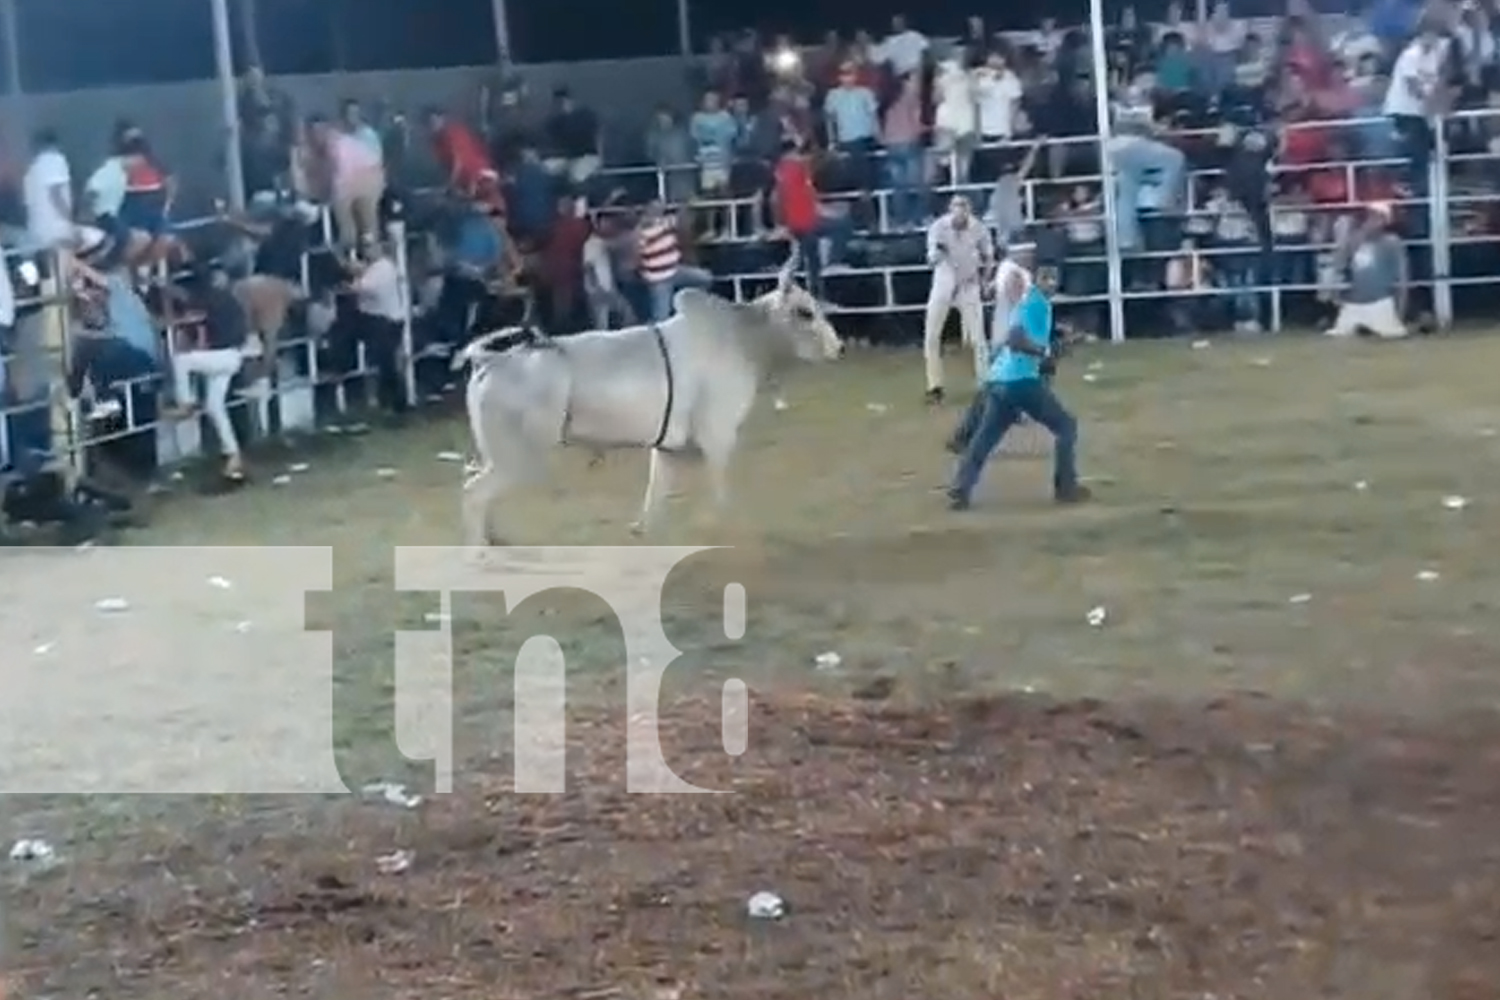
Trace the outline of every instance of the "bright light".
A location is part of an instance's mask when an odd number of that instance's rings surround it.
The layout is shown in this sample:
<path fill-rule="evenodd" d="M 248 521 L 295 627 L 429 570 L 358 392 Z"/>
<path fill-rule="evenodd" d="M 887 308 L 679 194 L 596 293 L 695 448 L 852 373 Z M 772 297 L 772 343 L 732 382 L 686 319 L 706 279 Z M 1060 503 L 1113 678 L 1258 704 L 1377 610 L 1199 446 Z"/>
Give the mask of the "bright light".
<path fill-rule="evenodd" d="M 796 50 L 788 47 L 777 50 L 768 57 L 768 61 L 771 67 L 775 72 L 785 75 L 795 74 L 800 69 L 801 61 L 801 56 Z"/>

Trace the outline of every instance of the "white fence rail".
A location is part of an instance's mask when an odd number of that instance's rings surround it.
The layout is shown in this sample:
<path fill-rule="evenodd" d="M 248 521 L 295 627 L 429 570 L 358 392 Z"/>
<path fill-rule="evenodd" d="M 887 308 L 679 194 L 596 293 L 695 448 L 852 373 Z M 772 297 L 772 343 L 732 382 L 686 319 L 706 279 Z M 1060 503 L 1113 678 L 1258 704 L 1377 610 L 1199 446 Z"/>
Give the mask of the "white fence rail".
<path fill-rule="evenodd" d="M 1322 214 L 1347 212 L 1360 206 L 1363 179 L 1373 175 L 1400 182 L 1394 200 L 1403 210 L 1408 247 L 1423 259 L 1412 284 L 1426 290 L 1435 322 L 1445 327 L 1455 320 L 1454 291 L 1500 284 L 1500 151 L 1486 136 L 1500 130 L 1500 111 L 1455 113 L 1438 128 L 1427 177 L 1412 178 L 1409 161 L 1385 155 L 1327 163 L 1281 163 L 1274 172 L 1283 178 L 1316 173 L 1339 177 L 1344 198 L 1319 204 L 1272 206 L 1273 229 L 1298 214 L 1300 238 L 1273 242 L 1267 260 L 1248 261 L 1268 252 L 1258 244 L 1216 245 L 1208 240 L 1191 251 L 1238 274 L 1235 284 L 1184 291 L 1120 281 L 1126 303 L 1197 296 L 1255 297 L 1269 304 L 1264 313 L 1271 329 L 1282 327 L 1287 301 L 1326 290 L 1318 275 L 1317 258 L 1333 250 L 1321 223 L 1307 224 Z M 100 434 L 85 405 L 58 390 L 70 363 L 73 332 L 65 262 L 54 261 L 38 297 L 21 303 L 42 308 L 45 346 L 54 363 L 53 391 L 19 400 L 8 385 L 0 411 L 0 452 L 7 466 L 15 466 L 12 425 L 48 413 L 50 461 L 80 472 L 91 447 L 141 432 L 154 436 L 158 459 L 166 465 L 196 455 L 203 447 L 200 422 L 165 419 L 155 415 L 171 374 L 176 338 L 163 329 L 163 370 L 137 381 L 153 402 L 140 414 L 137 393 L 122 392 L 124 415 L 117 428 Z M 246 411 L 254 434 L 314 429 L 318 418 L 318 392 L 323 389 L 339 412 L 351 407 L 351 385 L 372 386 L 374 373 L 359 343 L 351 369 L 322 370 L 319 338 L 300 334 L 277 343 L 269 393 L 237 395 L 232 404 Z M 1107 303 L 1108 274 L 1145 268 L 1155 273 L 1182 248 L 1150 244 L 1124 254 L 1115 228 L 1100 210 L 1076 215 L 1070 221 L 1094 228 L 1099 238 L 1079 243 L 1064 261 L 1063 307 Z M 824 291 L 835 312 L 870 315 L 914 313 L 924 308 L 926 268 L 919 263 L 890 263 L 829 272 Z M 693 209 L 718 213 L 727 223 L 718 244 L 730 248 L 764 239 L 762 195 L 689 203 Z M 1098 172 L 1056 177 L 1045 174 L 1045 155 L 1018 185 L 1024 221 L 1039 224 L 1058 190 L 1102 183 Z M 418 403 L 406 234 L 398 223 L 389 234 L 409 304 L 400 358 L 408 400 Z M 886 186 L 863 195 L 837 195 L 831 201 L 872 198 L 874 222 L 863 235 L 870 240 L 916 240 L 913 229 L 894 226 L 892 204 L 900 193 Z M 1203 193 L 1216 183 L 1217 171 L 1199 168 L 1188 173 L 1189 206 L 1168 228 L 1175 236 L 1213 218 L 1201 206 Z M 672 174 L 680 168 L 607 171 L 617 181 L 647 180 L 661 198 L 682 188 Z M 719 272 L 718 279 L 738 298 L 750 297 L 771 275 L 769 271 Z M 1389 123 L 1377 117 L 1287 126 L 1369 134 Z M 946 183 L 924 186 L 928 200 L 959 190 L 982 202 L 992 192 L 988 185 Z M 1110 309 L 1110 336 L 1126 339 L 1120 310 Z M 1098 159 L 1098 139 L 1066 140 Z M 1454 253 L 1471 257 L 1468 273 L 1454 274 Z M 1209 134 L 1176 134 L 1171 142 L 1206 141 Z M 1455 153 L 1453 140 L 1466 131 L 1464 150 Z M 1261 280 L 1268 267 L 1274 280 Z"/>

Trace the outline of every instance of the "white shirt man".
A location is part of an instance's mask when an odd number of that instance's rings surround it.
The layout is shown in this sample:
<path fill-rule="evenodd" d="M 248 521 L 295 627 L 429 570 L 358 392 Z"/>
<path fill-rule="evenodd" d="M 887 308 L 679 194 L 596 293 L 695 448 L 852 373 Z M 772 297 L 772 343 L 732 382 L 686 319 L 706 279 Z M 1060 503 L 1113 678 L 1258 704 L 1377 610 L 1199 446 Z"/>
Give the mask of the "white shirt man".
<path fill-rule="evenodd" d="M 989 65 L 975 71 L 974 91 L 978 114 L 979 133 L 986 139 L 1008 139 L 1013 135 L 1015 114 L 1023 94 L 1023 89 L 1019 79 L 1004 63 L 1003 58 L 992 55 Z"/>
<path fill-rule="evenodd" d="M 1014 322 L 1014 314 L 1032 283 L 1032 275 L 1028 265 L 1033 246 L 1029 244 L 1011 246 L 996 268 L 994 309 L 992 321 L 991 338 L 992 347 L 1004 343 Z"/>
<path fill-rule="evenodd" d="M 897 78 L 920 70 L 929 45 L 928 38 L 907 26 L 904 17 L 893 18 L 892 33 L 877 46 L 873 54 L 874 62 L 888 64 Z"/>
<path fill-rule="evenodd" d="M 390 323 L 403 324 L 406 316 L 404 299 L 399 272 L 394 261 L 388 255 L 382 254 L 368 264 L 353 282 L 359 313 Z"/>
<path fill-rule="evenodd" d="M 406 408 L 406 388 L 403 383 L 400 358 L 405 347 L 407 300 L 400 273 L 393 259 L 377 246 L 371 249 L 375 256 L 352 280 L 360 322 L 360 339 L 366 349 L 365 361 L 374 372 L 377 395 L 383 407 L 399 414 Z"/>
<path fill-rule="evenodd" d="M 38 135 L 35 154 L 24 175 L 22 187 L 27 217 L 27 229 L 31 238 L 44 247 L 53 248 L 70 241 L 74 236 L 72 180 L 68 161 L 57 145 L 55 136 L 44 132 Z"/>
<path fill-rule="evenodd" d="M 962 340 L 973 349 L 976 379 L 983 380 L 989 368 L 988 342 L 983 329 L 982 289 L 989 276 L 995 260 L 994 244 L 989 232 L 973 214 L 967 199 L 960 196 L 952 199 L 949 212 L 930 225 L 927 235 L 927 260 L 933 268 L 933 280 L 926 307 L 924 331 L 924 358 L 928 402 L 942 401 L 944 376 L 941 354 L 942 331 L 949 313 L 956 308 L 960 316 Z"/>
<path fill-rule="evenodd" d="M 1444 58 L 1446 54 L 1446 43 L 1431 31 L 1424 31 L 1409 43 L 1399 55 L 1393 68 L 1383 107 L 1383 114 L 1399 118 L 1427 118 L 1431 112 L 1430 103 L 1440 84 Z"/>

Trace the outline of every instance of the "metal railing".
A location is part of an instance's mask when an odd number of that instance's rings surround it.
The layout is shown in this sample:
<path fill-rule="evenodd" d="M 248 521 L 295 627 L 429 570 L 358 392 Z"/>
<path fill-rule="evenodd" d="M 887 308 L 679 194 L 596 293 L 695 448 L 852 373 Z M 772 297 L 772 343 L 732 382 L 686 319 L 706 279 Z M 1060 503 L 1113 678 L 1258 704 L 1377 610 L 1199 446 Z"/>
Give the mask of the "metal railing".
<path fill-rule="evenodd" d="M 1477 206 L 1500 205 L 1500 190 L 1477 193 L 1454 193 L 1454 175 L 1480 164 L 1500 162 L 1500 153 L 1452 153 L 1450 131 L 1486 122 L 1500 122 L 1500 110 L 1484 109 L 1451 113 L 1438 126 L 1427 177 L 1410 178 L 1410 160 L 1385 155 L 1317 162 L 1273 162 L 1272 176 L 1283 179 L 1335 172 L 1346 197 L 1338 201 L 1292 206 L 1272 203 L 1271 220 L 1274 229 L 1294 213 L 1309 216 L 1344 213 L 1363 204 L 1359 197 L 1363 179 L 1372 175 L 1398 179 L 1402 187 L 1383 200 L 1421 218 L 1403 242 L 1427 258 L 1411 285 L 1430 290 L 1433 316 L 1440 327 L 1454 322 L 1452 288 L 1500 282 L 1500 276 L 1452 274 L 1452 252 L 1462 246 L 1500 245 L 1500 234 L 1454 231 L 1455 214 Z M 1123 252 L 1108 220 L 1099 212 L 1070 220 L 1099 226 L 1101 238 L 1093 251 L 1069 255 L 1064 268 L 1101 267 L 1118 272 L 1129 261 L 1164 261 L 1179 255 L 1179 247 L 1146 247 Z M 761 193 L 742 197 L 693 199 L 677 207 L 718 215 L 727 225 L 716 242 L 735 244 L 766 239 L 757 217 L 763 213 Z M 915 311 L 924 307 L 921 301 L 902 301 L 894 289 L 898 278 L 921 275 L 928 269 L 915 263 L 840 270 L 829 282 L 879 281 L 883 296 L 877 304 L 840 306 L 832 293 L 835 312 Z M 1042 208 L 1052 190 L 1083 185 L 1098 189 L 1104 181 L 1099 172 L 1062 176 L 1040 176 L 1047 153 L 1044 148 L 1030 174 L 1017 182 L 1025 222 L 1042 222 Z M 1287 132 L 1312 129 L 1387 149 L 1395 145 L 1392 122 L 1382 116 L 1291 122 L 1281 127 Z M 689 186 L 699 167 L 687 165 L 606 169 L 602 175 L 626 183 L 648 180 L 659 199 L 671 203 L 668 195 Z M 859 235 L 877 239 L 897 236 L 891 205 L 903 192 L 887 185 L 867 192 L 838 191 L 823 198 L 833 204 L 867 200 L 874 205 L 873 225 Z M 1309 279 L 1235 286 L 1234 293 L 1268 298 L 1270 327 L 1282 327 L 1284 296 L 1322 292 L 1324 283 Z M 1222 174 L 1222 169 L 1199 167 L 1187 172 L 1188 209 L 1174 216 L 1189 227 L 1209 213 L 1194 206 Z M 929 204 L 937 198 L 964 193 L 981 208 L 995 191 L 991 183 L 925 183 L 919 192 Z M 1335 249 L 1330 240 L 1306 239 L 1276 243 L 1275 254 L 1311 259 Z M 1155 137 L 1179 149 L 1188 144 L 1213 144 L 1220 129 L 1166 131 Z M 1192 291 L 1122 286 L 1123 301 L 1159 299 L 1165 296 L 1222 294 L 1221 288 Z M 1046 139 L 1046 146 L 1083 149 L 1097 161 L 1105 159 L 1098 137 Z M 1207 260 L 1241 257 L 1258 246 L 1200 246 L 1194 252 Z M 767 272 L 720 274 L 736 295 L 765 278 Z M 929 155 L 929 173 L 959 174 L 956 158 Z M 1060 303 L 1106 302 L 1111 298 L 1104 290 L 1086 295 L 1062 295 Z M 1112 316 L 1110 334 L 1115 341 L 1126 339 L 1124 324 Z M 1034 144 L 1019 141 L 979 148 L 1023 150 Z M 879 149 L 870 152 L 878 171 L 885 154 Z M 1291 270 L 1307 272 L 1317 267 L 1304 262 Z"/>
<path fill-rule="evenodd" d="M 202 420 L 182 420 L 162 415 L 162 403 L 173 381 L 182 317 L 167 316 L 157 329 L 159 351 L 154 359 L 156 370 L 147 375 L 89 388 L 75 398 L 66 389 L 73 358 L 74 304 L 68 254 L 44 250 L 37 294 L 17 295 L 17 310 L 36 310 L 49 367 L 46 389 L 21 400 L 11 390 L 9 375 L 14 354 L 0 355 L 0 370 L 6 372 L 0 414 L 0 465 L 13 473 L 28 462 L 12 450 L 12 424 L 44 410 L 49 414 L 48 451 L 29 463 L 63 472 L 72 480 L 85 471 L 91 448 L 140 434 L 153 435 L 158 463 L 168 466 L 196 456 L 202 448 Z M 351 407 L 347 387 L 357 379 L 366 383 L 374 373 L 361 340 L 354 345 L 354 364 L 345 370 L 328 372 L 320 369 L 321 338 L 306 332 L 276 340 L 273 357 L 265 358 L 264 386 L 247 385 L 228 399 L 229 408 L 250 410 L 253 437 L 268 435 L 272 428 L 271 407 L 277 407 L 279 432 L 314 430 L 316 423 L 316 390 L 331 386 L 335 411 L 343 415 Z M 411 296 L 405 227 L 399 222 L 388 228 L 388 240 L 400 277 L 403 302 L 407 305 L 400 349 L 407 399 L 416 400 Z M 308 249 L 303 256 L 301 293 L 307 298 L 310 257 L 335 252 L 327 244 Z M 138 403 L 140 391 L 152 394 L 156 419 L 141 419 Z M 216 216 L 174 224 L 178 232 L 219 222 Z M 112 430 L 100 431 L 94 418 L 102 414 L 120 417 Z M 158 265 L 154 278 L 159 285 L 181 276 Z M 23 251 L 5 250 L 6 258 L 28 257 Z M 89 399 L 110 401 L 101 407 Z"/>
<path fill-rule="evenodd" d="M 1500 184 L 1489 181 L 1486 165 L 1500 161 L 1500 154 L 1451 152 L 1448 131 L 1499 118 L 1500 112 L 1476 111 L 1453 114 L 1437 131 L 1431 169 L 1424 182 L 1411 185 L 1427 197 L 1399 196 L 1395 199 L 1423 223 L 1406 242 L 1430 264 L 1412 284 L 1429 290 L 1434 317 L 1441 326 L 1453 322 L 1453 289 L 1500 282 L 1500 229 L 1475 233 L 1454 224 L 1474 209 L 1500 208 Z M 9 449 L 11 422 L 46 409 L 52 446 L 50 460 L 74 474 L 86 465 L 89 448 L 132 434 L 150 433 L 158 440 L 158 459 L 167 464 L 192 456 L 202 445 L 197 423 L 145 418 L 135 411 L 135 388 L 162 396 L 169 382 L 177 346 L 173 328 L 163 329 L 159 371 L 128 383 L 97 388 L 117 396 L 123 409 L 117 428 L 100 434 L 82 402 L 61 392 L 73 338 L 67 260 L 59 258 L 42 269 L 51 275 L 36 297 L 22 298 L 19 305 L 40 308 L 46 315 L 47 345 L 55 365 L 49 392 L 17 400 L 8 393 L 0 410 L 0 449 Z M 326 387 L 339 414 L 351 407 L 350 388 L 358 380 L 369 386 L 373 371 L 362 342 L 355 343 L 353 367 L 323 370 L 320 338 L 306 333 L 277 341 L 266 392 L 237 395 L 231 405 L 252 410 L 254 432 L 264 435 L 272 429 L 271 407 L 277 407 L 280 431 L 314 428 L 317 417 L 316 393 Z M 1325 290 L 1309 262 L 1334 248 L 1310 226 L 1307 238 L 1273 245 L 1278 260 L 1296 258 L 1299 278 L 1207 288 L 1126 288 L 1121 297 L 1130 302 L 1186 296 L 1262 296 L 1270 302 L 1269 324 L 1274 330 L 1283 324 L 1283 299 Z M 1182 252 L 1178 247 L 1149 245 L 1123 255 L 1104 215 L 1094 210 L 1071 220 L 1095 228 L 1100 238 L 1066 260 L 1062 306 L 1108 303 L 1103 280 L 1084 293 L 1067 292 L 1066 271 L 1090 268 L 1096 278 L 1106 269 L 1146 263 L 1157 267 Z M 837 308 L 846 314 L 912 312 L 922 309 L 927 267 L 914 263 L 836 270 L 826 276 L 829 283 L 862 282 L 875 288 L 875 296 Z M 1409 169 L 1406 160 L 1376 159 L 1279 165 L 1278 174 L 1338 171 L 1348 198 L 1331 204 L 1276 208 L 1273 221 L 1279 224 L 1354 208 L 1362 173 L 1399 174 Z M 413 287 L 407 257 L 408 235 L 398 223 L 388 233 L 402 284 L 406 313 L 400 363 L 409 401 L 418 402 L 412 317 Z M 1053 186 L 1101 184 L 1098 173 L 1082 176 L 1024 178 L 1021 189 L 1024 215 L 1034 223 L 1042 213 Z M 773 276 L 767 272 L 717 274 L 736 298 L 752 298 Z M 869 238 L 911 238 L 911 233 L 889 233 L 891 188 L 880 188 L 868 194 L 879 206 Z M 1479 274 L 1453 274 L 1453 251 L 1488 253 L 1492 248 L 1495 262 Z M 1193 251 L 1209 262 L 1244 260 L 1259 247 L 1243 243 L 1236 246 L 1200 246 Z M 731 219 L 757 209 L 755 197 L 708 201 L 707 206 Z M 1186 177 L 1194 203 L 1217 174 L 1198 168 Z M 668 189 L 667 171 L 652 169 L 608 172 L 612 177 L 653 176 L 659 193 Z M 1323 129 L 1368 128 L 1383 120 L 1366 118 L 1313 124 Z M 1191 205 L 1178 221 L 1190 228 L 1213 220 L 1211 214 Z M 303 256 L 303 292 L 308 293 L 308 265 L 314 255 L 334 252 L 325 242 Z M 958 191 L 984 193 L 986 185 L 945 185 L 932 188 L 934 195 Z M 1454 181 L 1473 171 L 1483 190 L 1454 190 Z M 753 240 L 758 236 L 731 228 L 725 243 Z M 207 225 L 214 219 L 179 222 L 178 229 Z M 1124 340 L 1125 330 L 1112 323 L 1111 337 Z M 1194 134 L 1179 134 L 1173 141 L 1196 139 Z M 1074 142 L 1097 147 L 1097 139 Z M 831 200 L 861 197 L 851 192 Z"/>

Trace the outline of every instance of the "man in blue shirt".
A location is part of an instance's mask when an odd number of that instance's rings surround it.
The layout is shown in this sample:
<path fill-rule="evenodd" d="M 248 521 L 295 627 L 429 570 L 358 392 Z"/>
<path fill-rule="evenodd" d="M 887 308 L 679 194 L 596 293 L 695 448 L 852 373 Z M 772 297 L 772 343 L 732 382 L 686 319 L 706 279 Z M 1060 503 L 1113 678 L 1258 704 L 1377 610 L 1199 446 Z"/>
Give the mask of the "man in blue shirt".
<path fill-rule="evenodd" d="M 1076 420 L 1052 391 L 1042 368 L 1054 355 L 1052 308 L 1049 295 L 1056 285 L 1056 267 L 1039 266 L 1032 285 L 1015 309 L 1006 341 L 993 362 L 980 397 L 966 422 L 977 416 L 971 435 L 961 428 L 957 439 L 967 438 L 948 496 L 951 509 L 966 510 L 985 464 L 1008 430 L 1024 416 L 1047 428 L 1054 437 L 1054 496 L 1059 503 L 1076 503 L 1089 499 L 1090 491 L 1078 483 L 1075 458 L 1077 430 Z"/>

